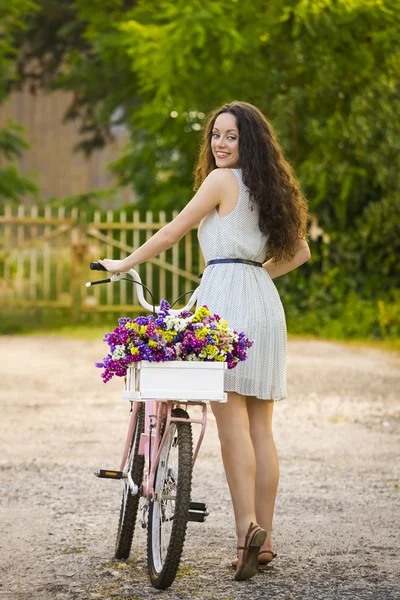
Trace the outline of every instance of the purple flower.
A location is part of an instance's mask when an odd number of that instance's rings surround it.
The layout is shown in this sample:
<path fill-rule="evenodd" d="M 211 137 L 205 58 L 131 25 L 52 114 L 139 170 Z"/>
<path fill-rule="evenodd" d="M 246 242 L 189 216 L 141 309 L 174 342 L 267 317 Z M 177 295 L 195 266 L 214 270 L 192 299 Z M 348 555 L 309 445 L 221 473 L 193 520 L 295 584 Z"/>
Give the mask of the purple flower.
<path fill-rule="evenodd" d="M 134 320 L 137 324 L 141 326 L 146 325 L 148 325 L 150 317 L 145 317 L 141 316 L 143 317 L 139 317 Z"/>
<path fill-rule="evenodd" d="M 168 314 L 170 310 L 170 304 L 165 299 L 161 299 L 160 304 L 160 314 L 161 312 L 167 314 Z"/>
<path fill-rule="evenodd" d="M 126 317 L 120 317 L 118 320 L 119 325 L 122 327 L 126 325 L 127 323 L 133 321 L 130 318 Z"/>
<path fill-rule="evenodd" d="M 193 315 L 193 313 L 189 311 L 184 310 L 178 315 L 180 319 L 181 318 L 187 318 Z"/>

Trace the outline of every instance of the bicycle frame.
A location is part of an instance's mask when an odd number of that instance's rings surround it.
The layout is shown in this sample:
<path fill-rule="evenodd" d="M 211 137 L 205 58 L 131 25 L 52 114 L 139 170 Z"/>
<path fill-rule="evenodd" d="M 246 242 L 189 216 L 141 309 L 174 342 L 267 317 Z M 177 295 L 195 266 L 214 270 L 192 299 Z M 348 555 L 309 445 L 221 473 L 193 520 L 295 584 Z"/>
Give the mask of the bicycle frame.
<path fill-rule="evenodd" d="M 145 405 L 145 431 L 141 435 L 139 446 L 139 454 L 144 456 L 145 464 L 145 469 L 142 486 L 141 495 L 150 499 L 154 499 L 154 479 L 160 455 L 168 437 L 169 428 L 172 423 L 180 421 L 202 425 L 193 456 L 193 464 L 194 466 L 204 436 L 207 422 L 207 406 L 205 402 L 179 402 L 146 400 Z M 133 402 L 132 411 L 125 446 L 121 462 L 120 470 L 124 470 L 129 451 L 140 402 Z M 198 419 L 189 417 L 188 419 L 172 416 L 172 410 L 176 407 L 187 407 L 189 405 L 202 407 L 202 416 Z M 136 495 L 140 491 L 128 472 L 127 476 L 130 489 L 132 494 Z M 164 431 L 161 438 L 161 428 L 164 424 Z"/>

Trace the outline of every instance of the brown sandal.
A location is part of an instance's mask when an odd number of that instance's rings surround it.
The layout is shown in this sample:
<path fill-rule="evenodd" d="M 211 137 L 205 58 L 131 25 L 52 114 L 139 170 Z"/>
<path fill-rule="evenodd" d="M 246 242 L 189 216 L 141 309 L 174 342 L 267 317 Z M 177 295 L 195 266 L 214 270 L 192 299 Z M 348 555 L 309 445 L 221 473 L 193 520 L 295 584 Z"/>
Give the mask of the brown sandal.
<path fill-rule="evenodd" d="M 251 523 L 245 538 L 244 546 L 237 547 L 238 550 L 243 550 L 243 554 L 241 563 L 239 568 L 239 562 L 235 575 L 235 581 L 242 581 L 250 578 L 257 574 L 259 570 L 258 556 L 261 548 L 267 536 L 267 532 L 257 525 Z"/>
<path fill-rule="evenodd" d="M 277 557 L 277 554 L 272 552 L 273 551 L 266 550 L 258 552 L 258 556 L 259 570 L 264 570 L 264 569 L 273 559 Z M 273 556 L 269 559 L 260 559 L 260 554 L 270 554 Z M 232 568 L 236 570 L 238 563 L 238 559 L 234 559 L 231 563 Z"/>
<path fill-rule="evenodd" d="M 277 554 L 272 552 L 273 551 L 266 550 L 259 552 L 258 556 L 259 558 L 259 569 L 264 571 L 268 564 L 270 564 L 275 557 L 277 557 Z M 260 555 L 263 554 L 270 554 L 272 558 L 266 559 L 264 559 L 260 560 Z"/>

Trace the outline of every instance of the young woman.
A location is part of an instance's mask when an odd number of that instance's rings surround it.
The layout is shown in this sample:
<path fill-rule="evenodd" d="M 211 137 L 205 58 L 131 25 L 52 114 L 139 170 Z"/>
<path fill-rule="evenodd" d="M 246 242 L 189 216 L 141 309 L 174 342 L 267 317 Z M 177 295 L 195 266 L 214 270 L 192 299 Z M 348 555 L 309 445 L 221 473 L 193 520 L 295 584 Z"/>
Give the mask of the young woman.
<path fill-rule="evenodd" d="M 307 205 L 289 165 L 283 157 L 282 151 L 269 122 L 257 108 L 245 102 L 232 102 L 211 113 L 206 124 L 195 175 L 197 193 L 177 217 L 125 259 L 100 261 L 109 272 L 124 272 L 172 247 L 194 226 L 199 224 L 198 237 L 206 264 L 199 291 L 198 305 L 207 305 L 210 310 L 224 317 L 233 328 L 246 333 L 254 342 L 247 359 L 225 374 L 225 389 L 228 393 L 228 403 L 211 403 L 217 424 L 224 466 L 233 504 L 238 542 L 238 558 L 232 564 L 236 568 L 235 579 L 244 580 L 256 574 L 260 564 L 267 565 L 274 557 L 272 542 L 272 522 L 279 477 L 278 459 L 272 432 L 273 402 L 286 398 L 286 328 L 284 311 L 273 279 L 298 267 L 311 257 L 306 238 Z"/>

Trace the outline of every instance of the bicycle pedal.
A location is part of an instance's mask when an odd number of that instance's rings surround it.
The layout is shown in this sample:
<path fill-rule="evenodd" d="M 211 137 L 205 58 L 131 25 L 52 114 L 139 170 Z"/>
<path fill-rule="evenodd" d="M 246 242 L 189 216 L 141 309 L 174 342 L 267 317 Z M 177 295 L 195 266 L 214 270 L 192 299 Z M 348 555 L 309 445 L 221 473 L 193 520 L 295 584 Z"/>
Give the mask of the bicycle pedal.
<path fill-rule="evenodd" d="M 189 508 L 189 510 L 198 511 L 207 512 L 207 506 L 205 503 L 201 502 L 191 502 Z"/>
<path fill-rule="evenodd" d="M 124 475 L 122 471 L 119 471 L 107 470 L 100 469 L 96 471 L 95 470 L 94 475 L 99 478 L 114 479 L 119 479 L 117 480 L 123 479 Z"/>
<path fill-rule="evenodd" d="M 207 510 L 207 504 L 200 502 L 191 502 L 189 507 L 188 516 L 188 521 L 197 522 L 204 522 L 206 518 L 209 514 Z"/>
<path fill-rule="evenodd" d="M 188 514 L 188 521 L 195 522 L 204 522 L 206 518 L 206 514 L 203 512 L 190 511 L 189 509 Z"/>

